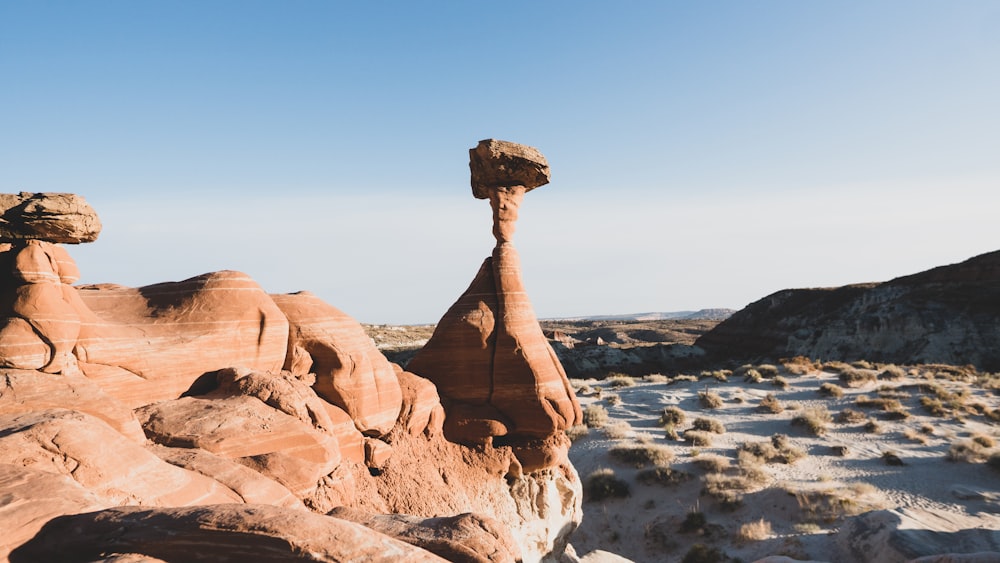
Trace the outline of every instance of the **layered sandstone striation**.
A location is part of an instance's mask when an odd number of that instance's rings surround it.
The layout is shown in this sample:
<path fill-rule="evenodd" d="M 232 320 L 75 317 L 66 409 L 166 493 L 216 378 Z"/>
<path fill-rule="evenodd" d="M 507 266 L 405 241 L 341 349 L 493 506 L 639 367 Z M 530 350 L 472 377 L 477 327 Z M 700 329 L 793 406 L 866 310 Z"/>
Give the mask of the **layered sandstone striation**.
<path fill-rule="evenodd" d="M 446 404 L 445 434 L 451 439 L 469 445 L 510 445 L 525 472 L 563 465 L 569 444 L 564 431 L 582 420 L 580 409 L 560 363 L 539 326 L 522 281 L 520 261 L 512 242 L 519 207 L 526 192 L 549 182 L 548 163 L 535 148 L 490 139 L 482 141 L 469 152 L 474 197 L 489 199 L 493 213 L 493 232 L 497 242 L 491 257 L 486 259 L 470 286 L 439 322 L 428 344 L 408 363 L 408 370 L 434 381 Z"/>
<path fill-rule="evenodd" d="M 488 314 L 499 321 L 470 340 L 459 333 L 446 348 L 472 359 L 481 357 L 482 340 L 490 343 L 488 369 L 467 385 L 462 364 L 432 368 L 436 380 L 388 362 L 354 319 L 311 294 L 269 295 L 246 274 L 229 270 L 135 289 L 109 284 L 74 286 L 80 272 L 62 244 L 94 241 L 101 227 L 97 217 L 81 197 L 67 194 L 0 196 L 0 487 L 0 561 L 81 560 L 217 560 L 224 556 L 260 560 L 392 560 L 534 561 L 559 558 L 580 518 L 580 480 L 565 458 L 565 429 L 579 419 L 579 409 L 525 299 L 514 247 L 500 245 L 488 265 Z M 521 191 L 489 186 L 500 206 L 498 229 L 509 237 Z M 491 425 L 485 433 L 474 428 L 479 418 Z"/>

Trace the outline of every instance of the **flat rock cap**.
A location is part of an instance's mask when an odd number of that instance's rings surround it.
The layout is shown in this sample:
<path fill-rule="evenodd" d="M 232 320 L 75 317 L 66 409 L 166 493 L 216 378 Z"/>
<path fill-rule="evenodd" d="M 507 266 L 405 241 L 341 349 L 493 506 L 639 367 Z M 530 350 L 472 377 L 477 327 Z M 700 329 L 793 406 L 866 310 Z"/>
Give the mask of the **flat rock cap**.
<path fill-rule="evenodd" d="M 546 159 L 538 150 L 532 147 L 502 140 L 488 139 L 479 142 L 477 146 L 470 150 L 471 183 L 474 197 L 481 199 L 489 199 L 489 188 L 524 186 L 527 191 L 548 183 L 550 179 L 549 167 Z"/>
<path fill-rule="evenodd" d="M 0 242 L 4 243 L 32 239 L 56 243 L 78 244 L 96 240 L 101 230 L 102 226 L 96 213 L 81 195 L 65 193 L 32 193 L 22 192 L 18 194 L 0 194 Z"/>

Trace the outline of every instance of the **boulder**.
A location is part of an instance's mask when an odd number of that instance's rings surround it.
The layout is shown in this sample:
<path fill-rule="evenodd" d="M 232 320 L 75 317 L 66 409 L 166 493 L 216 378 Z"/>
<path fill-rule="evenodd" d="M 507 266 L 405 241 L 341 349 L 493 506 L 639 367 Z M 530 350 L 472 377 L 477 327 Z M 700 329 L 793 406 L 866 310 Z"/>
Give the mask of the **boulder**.
<path fill-rule="evenodd" d="M 10 556 L 10 563 L 46 561 L 94 561 L 108 553 L 140 554 L 168 561 L 212 562 L 227 561 L 283 562 L 297 560 L 328 562 L 358 561 L 377 562 L 441 562 L 446 561 L 429 552 L 389 537 L 355 523 L 302 511 L 265 505 L 224 505 L 163 508 L 121 507 L 56 518 L 47 523 L 33 539 L 13 551 Z"/>
<path fill-rule="evenodd" d="M 528 191 L 548 183 L 550 178 L 549 166 L 544 156 L 536 148 L 511 142 L 492 139 L 481 140 L 470 152 L 470 161 L 471 183 L 474 197 L 481 199 L 489 199 L 489 188 L 523 186 Z"/>
<path fill-rule="evenodd" d="M 468 513 L 445 517 L 425 518 L 400 514 L 373 514 L 345 507 L 338 507 L 327 514 L 337 518 L 357 523 L 386 535 L 424 549 L 455 563 L 513 563 L 521 560 L 519 549 L 509 531 L 503 525 L 491 518 L 483 515 Z"/>
<path fill-rule="evenodd" d="M 274 301 L 287 318 L 290 326 L 286 360 L 283 367 L 298 375 L 311 372 L 316 375 L 315 391 L 321 397 L 346 411 L 362 433 L 377 436 L 387 434 L 395 424 L 402 406 L 402 392 L 393 367 L 379 351 L 357 321 L 309 292 L 272 296 Z"/>
<path fill-rule="evenodd" d="M 841 553 L 841 560 L 880 563 L 905 562 L 913 560 L 928 561 L 979 561 L 986 554 L 1000 553 L 1000 531 L 996 517 L 991 515 L 960 517 L 952 513 L 939 513 L 931 509 L 912 509 L 871 511 L 845 520 L 836 537 L 836 544 Z"/>
<path fill-rule="evenodd" d="M 237 495 L 213 479 L 168 464 L 137 444 L 129 440 L 98 419 L 83 413 L 62 409 L 45 409 L 23 414 L 0 414 L 0 464 L 19 465 L 29 469 L 70 477 L 105 506 L 127 503 L 160 506 L 241 502 Z"/>
<path fill-rule="evenodd" d="M 96 213 L 81 195 L 63 193 L 30 193 L 22 192 L 18 194 L 0 194 L 0 242 L 9 242 L 32 239 L 58 243 L 68 243 L 73 244 L 91 242 L 97 239 L 102 227 L 101 223 Z"/>

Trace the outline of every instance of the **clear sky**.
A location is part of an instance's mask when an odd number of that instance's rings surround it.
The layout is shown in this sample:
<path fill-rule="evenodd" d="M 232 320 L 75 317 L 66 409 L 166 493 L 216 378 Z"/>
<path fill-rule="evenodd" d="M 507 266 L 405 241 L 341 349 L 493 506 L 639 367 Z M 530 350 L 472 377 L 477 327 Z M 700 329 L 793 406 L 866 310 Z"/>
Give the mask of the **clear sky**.
<path fill-rule="evenodd" d="M 363 322 L 434 323 L 467 286 L 492 247 L 489 205 L 470 194 L 467 149 L 487 137 L 535 145 L 550 161 L 553 182 L 526 195 L 515 239 L 530 296 L 540 318 L 743 306 L 777 290 L 890 279 L 1000 248 L 1000 7 L 996 0 L 732 1 L 268 1 L 0 1 L 0 191 L 71 191 L 87 197 L 106 225 L 98 242 L 69 249 L 84 273 L 81 282 L 144 285 L 229 268 L 249 273 L 269 292 L 310 290 Z"/>

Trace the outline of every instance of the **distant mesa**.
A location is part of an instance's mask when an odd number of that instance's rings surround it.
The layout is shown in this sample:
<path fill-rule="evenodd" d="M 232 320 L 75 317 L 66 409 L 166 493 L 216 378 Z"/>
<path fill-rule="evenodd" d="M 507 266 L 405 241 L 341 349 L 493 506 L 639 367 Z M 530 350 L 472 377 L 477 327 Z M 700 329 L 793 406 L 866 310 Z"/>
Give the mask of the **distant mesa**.
<path fill-rule="evenodd" d="M 876 362 L 971 364 L 982 370 L 1000 371 L 1000 250 L 971 258 L 961 263 L 941 267 L 880 283 L 857 284 L 834 288 L 782 290 L 763 298 L 739 311 L 699 338 L 696 344 L 713 355 L 735 358 L 780 357 L 800 355 L 827 360 L 853 361 L 862 359 Z"/>

